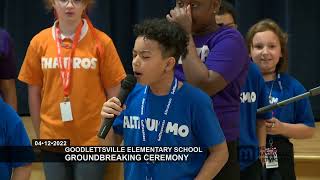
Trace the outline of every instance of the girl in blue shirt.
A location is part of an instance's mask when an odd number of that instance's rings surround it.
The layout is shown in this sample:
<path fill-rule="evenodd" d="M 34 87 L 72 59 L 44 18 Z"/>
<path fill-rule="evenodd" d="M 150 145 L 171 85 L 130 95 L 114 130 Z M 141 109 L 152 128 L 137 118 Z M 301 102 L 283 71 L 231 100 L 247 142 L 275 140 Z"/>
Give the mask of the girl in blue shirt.
<path fill-rule="evenodd" d="M 287 69 L 287 59 L 288 55 L 286 46 L 287 44 L 287 36 L 274 21 L 267 19 L 259 22 L 251 27 L 247 35 L 247 41 L 251 56 L 253 60 L 259 67 L 263 75 L 265 81 L 270 104 L 275 103 L 306 92 L 306 91 L 302 84 L 285 72 Z M 273 111 L 273 118 L 266 122 L 267 134 L 267 149 L 276 148 L 278 159 L 278 167 L 271 168 L 267 168 L 267 179 L 270 180 L 286 179 L 295 180 L 293 147 L 289 140 L 290 138 L 303 139 L 310 138 L 313 136 L 315 128 L 314 119 L 310 103 L 308 99 L 302 99 L 286 106 L 277 109 Z"/>

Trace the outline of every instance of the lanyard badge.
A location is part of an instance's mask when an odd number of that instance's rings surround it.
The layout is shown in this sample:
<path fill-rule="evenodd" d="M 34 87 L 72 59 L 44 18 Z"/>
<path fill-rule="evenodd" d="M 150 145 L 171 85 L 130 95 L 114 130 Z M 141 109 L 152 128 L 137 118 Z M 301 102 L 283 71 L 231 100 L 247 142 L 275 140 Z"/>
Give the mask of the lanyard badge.
<path fill-rule="evenodd" d="M 63 87 L 64 99 L 60 104 L 61 117 L 63 122 L 71 121 L 73 120 L 71 108 L 71 105 L 69 97 L 70 91 L 71 71 L 72 62 L 74 55 L 76 47 L 77 47 L 80 36 L 83 23 L 81 22 L 78 26 L 76 32 L 73 42 L 72 41 L 71 53 L 68 59 L 66 64 L 62 55 L 61 49 L 62 45 L 61 32 L 58 26 L 56 26 L 55 31 L 55 37 L 57 49 L 58 63 L 60 71 L 60 74 L 62 82 Z"/>
<path fill-rule="evenodd" d="M 147 143 L 150 143 L 151 141 L 146 142 L 148 138 L 147 137 L 147 132 L 145 131 L 148 131 L 146 127 L 146 123 L 147 115 L 145 111 L 146 111 L 146 106 L 149 89 L 149 87 L 147 86 L 144 91 L 144 96 L 141 103 L 141 111 L 140 115 L 142 138 L 142 144 L 145 145 L 151 145 Z M 168 117 L 168 113 L 173 102 L 173 99 L 175 94 L 178 87 L 178 80 L 175 78 L 172 83 L 171 86 L 171 90 L 168 95 L 168 102 L 164 111 L 163 114 L 166 117 Z M 152 180 L 152 174 L 154 163 L 155 162 L 146 162 L 146 166 L 145 164 L 146 170 L 146 180 Z M 156 140 L 158 142 L 160 142 L 163 134 L 164 128 L 166 121 L 167 118 L 164 118 L 161 124 L 161 128 Z"/>
<path fill-rule="evenodd" d="M 273 142 L 272 137 L 269 141 L 270 148 L 266 148 L 265 153 L 265 161 L 266 169 L 277 168 L 279 167 L 277 154 L 277 150 L 276 147 L 273 147 Z"/>

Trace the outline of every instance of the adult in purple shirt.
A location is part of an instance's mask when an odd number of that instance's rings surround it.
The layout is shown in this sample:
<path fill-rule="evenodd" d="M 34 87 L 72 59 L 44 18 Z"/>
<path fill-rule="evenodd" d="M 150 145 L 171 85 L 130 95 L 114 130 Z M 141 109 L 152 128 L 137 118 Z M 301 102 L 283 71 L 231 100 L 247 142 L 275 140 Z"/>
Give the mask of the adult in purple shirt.
<path fill-rule="evenodd" d="M 248 53 L 243 36 L 235 29 L 222 26 L 218 26 L 215 20 L 215 15 L 218 11 L 220 6 L 220 0 L 176 0 L 176 6 L 167 17 L 168 20 L 179 24 L 190 34 L 189 38 L 188 53 L 186 57 L 180 60 L 175 73 L 180 80 L 186 80 L 193 85 L 200 88 L 212 97 L 214 108 L 227 141 L 229 152 L 229 160 L 216 179 L 240 179 L 240 169 L 237 154 L 237 146 L 239 135 L 240 107 L 240 93 L 241 87 L 244 83 L 246 78 L 249 60 Z"/>
<path fill-rule="evenodd" d="M 2 97 L 6 103 L 7 102 L 10 105 L 16 110 L 17 110 L 17 100 L 16 91 L 15 80 L 17 77 L 16 66 L 17 60 L 14 51 L 12 40 L 9 34 L 5 30 L 1 29 L 0 30 L 0 98 Z"/>

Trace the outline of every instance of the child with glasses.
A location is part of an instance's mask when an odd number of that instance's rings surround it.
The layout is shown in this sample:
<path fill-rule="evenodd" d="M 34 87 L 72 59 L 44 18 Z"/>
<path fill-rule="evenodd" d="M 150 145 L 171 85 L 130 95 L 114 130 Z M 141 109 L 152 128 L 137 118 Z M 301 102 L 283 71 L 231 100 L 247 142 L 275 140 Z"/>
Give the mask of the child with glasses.
<path fill-rule="evenodd" d="M 96 135 L 100 124 L 100 109 L 107 97 L 112 97 L 118 95 L 121 80 L 125 78 L 126 74 L 111 38 L 101 31 L 93 27 L 86 14 L 87 8 L 95 2 L 92 0 L 46 0 L 47 7 L 55 13 L 56 20 L 52 27 L 46 29 L 37 34 L 31 41 L 29 46 L 19 75 L 19 79 L 28 84 L 29 96 L 29 104 L 30 112 L 36 134 L 38 138 L 45 139 L 70 139 L 71 145 L 81 146 L 88 145 L 99 145 L 99 141 Z M 44 168 L 47 179 L 103 179 L 105 166 L 105 163 L 74 163 L 70 164 L 64 163 L 45 163 Z M 58 153 L 57 157 L 62 157 Z"/>

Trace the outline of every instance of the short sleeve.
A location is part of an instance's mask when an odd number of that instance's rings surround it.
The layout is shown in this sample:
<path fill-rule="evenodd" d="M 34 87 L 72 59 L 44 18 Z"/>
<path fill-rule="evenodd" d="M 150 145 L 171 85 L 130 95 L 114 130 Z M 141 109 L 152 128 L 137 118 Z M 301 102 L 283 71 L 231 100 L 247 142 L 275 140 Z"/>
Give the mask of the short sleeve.
<path fill-rule="evenodd" d="M 40 49 L 39 49 L 35 40 L 32 40 L 27 50 L 27 52 L 18 77 L 19 80 L 28 84 L 33 85 L 42 86 L 43 74 L 41 67 L 41 56 Z"/>
<path fill-rule="evenodd" d="M 120 135 L 123 136 L 123 117 L 124 119 L 123 111 L 115 120 L 112 126 L 113 129 L 115 133 Z"/>
<path fill-rule="evenodd" d="M 26 164 L 30 164 L 32 160 L 33 156 L 30 141 L 28 137 L 27 133 L 21 120 L 18 116 L 11 116 L 12 118 L 16 118 L 16 120 L 14 120 L 10 118 L 9 120 L 13 121 L 17 121 L 16 122 L 13 127 L 9 127 L 7 136 L 7 140 L 8 146 L 14 148 L 15 151 L 11 152 L 14 160 L 11 164 L 12 169 L 13 168 L 20 167 Z M 19 161 L 26 161 L 24 162 L 17 162 Z"/>
<path fill-rule="evenodd" d="M 211 147 L 215 145 L 220 144 L 224 141 L 225 141 L 225 138 L 221 128 L 219 124 L 218 118 L 213 110 L 213 105 L 212 107 L 211 99 L 208 97 L 203 97 L 202 99 L 200 95 L 200 99 L 197 102 L 199 103 L 193 105 L 192 112 L 193 110 L 192 119 L 192 125 L 195 136 L 197 140 L 203 148 L 204 147 Z"/>
<path fill-rule="evenodd" d="M 259 70 L 258 69 L 257 76 L 259 86 L 258 95 L 258 104 L 257 108 L 261 108 L 269 105 L 269 101 L 268 94 L 264 80 Z M 258 113 L 257 115 L 257 119 L 263 119 L 261 120 L 271 119 L 272 117 L 272 113 L 270 112 L 267 112 L 263 113 Z"/>
<path fill-rule="evenodd" d="M 226 81 L 231 82 L 238 77 L 242 70 L 246 66 L 248 59 L 248 53 L 243 39 L 239 33 L 239 35 L 235 34 L 225 35 L 222 40 L 216 43 L 210 51 L 205 63 L 209 70 L 212 70 L 220 74 Z"/>
<path fill-rule="evenodd" d="M 111 39 L 109 39 L 109 40 L 104 47 L 103 52 L 102 51 L 104 60 L 101 60 L 100 66 L 100 70 L 102 78 L 102 81 L 105 89 L 114 87 L 115 86 L 119 84 L 125 78 L 126 74 L 124 70 L 123 66 L 116 49 Z"/>
<path fill-rule="evenodd" d="M 295 123 L 301 123 L 306 125 L 307 126 L 311 127 L 315 127 L 315 122 L 314 117 L 309 99 L 308 98 L 304 98 L 294 103 L 294 110 L 295 114 L 294 115 L 295 119 Z M 295 89 L 295 95 L 293 96 L 296 96 L 306 92 L 305 88 L 299 83 L 297 82 Z"/>

